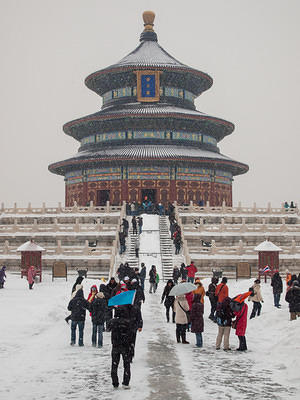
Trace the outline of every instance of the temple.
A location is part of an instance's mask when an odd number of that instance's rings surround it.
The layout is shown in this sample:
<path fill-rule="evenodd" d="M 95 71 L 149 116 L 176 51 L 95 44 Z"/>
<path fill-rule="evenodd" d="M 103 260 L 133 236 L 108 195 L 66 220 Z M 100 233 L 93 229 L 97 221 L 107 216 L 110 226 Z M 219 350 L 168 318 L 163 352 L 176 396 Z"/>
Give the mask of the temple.
<path fill-rule="evenodd" d="M 227 206 L 232 206 L 232 186 L 233 176 L 248 172 L 248 166 L 221 154 L 217 144 L 224 138 L 233 132 L 234 126 L 231 122 L 203 113 L 195 109 L 194 100 L 213 85 L 212 78 L 207 74 L 183 64 L 166 52 L 158 43 L 156 34 L 153 29 L 155 13 L 148 11 L 143 13 L 144 29 L 140 37 L 140 44 L 136 49 L 115 64 L 89 75 L 85 81 L 86 86 L 102 97 L 103 105 L 99 112 L 66 123 L 63 128 L 64 132 L 80 142 L 78 153 L 74 157 L 50 165 L 48 170 L 65 177 L 65 206 L 71 206 L 75 203 L 84 206 L 93 201 L 93 205 L 103 205 L 108 201 L 114 205 L 119 205 L 124 201 L 141 203 L 145 198 L 165 204 L 176 200 L 178 204 L 194 203 L 218 206 L 225 202 Z"/>

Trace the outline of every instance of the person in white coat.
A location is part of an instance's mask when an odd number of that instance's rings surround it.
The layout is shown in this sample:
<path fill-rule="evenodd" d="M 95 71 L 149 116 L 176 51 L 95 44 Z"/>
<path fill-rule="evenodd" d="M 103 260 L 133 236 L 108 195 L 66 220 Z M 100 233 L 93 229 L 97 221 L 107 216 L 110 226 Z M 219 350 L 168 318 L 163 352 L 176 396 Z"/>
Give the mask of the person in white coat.
<path fill-rule="evenodd" d="M 189 321 L 188 319 L 189 305 L 184 294 L 179 296 L 176 296 L 174 303 L 175 320 L 176 326 L 176 338 L 178 343 L 180 343 L 182 338 L 182 343 L 185 344 L 189 344 L 189 343 L 186 339 L 186 331 Z"/>
<path fill-rule="evenodd" d="M 250 295 L 248 299 L 248 301 L 252 301 L 253 302 L 253 306 L 252 311 L 250 317 L 250 319 L 254 318 L 256 315 L 259 316 L 261 312 L 261 308 L 262 308 L 261 302 L 263 302 L 263 299 L 261 294 L 260 281 L 261 280 L 257 279 L 254 281 L 254 285 L 252 286 L 253 292 L 253 296 Z"/>

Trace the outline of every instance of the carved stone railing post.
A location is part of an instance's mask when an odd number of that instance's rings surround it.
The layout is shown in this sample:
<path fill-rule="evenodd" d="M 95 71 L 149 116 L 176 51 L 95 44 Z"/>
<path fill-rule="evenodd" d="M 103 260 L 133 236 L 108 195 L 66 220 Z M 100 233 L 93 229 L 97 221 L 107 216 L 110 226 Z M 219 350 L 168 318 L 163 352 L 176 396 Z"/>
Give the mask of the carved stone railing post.
<path fill-rule="evenodd" d="M 85 245 L 83 250 L 83 254 L 85 255 L 89 255 L 89 244 L 88 240 L 85 240 Z"/>
<path fill-rule="evenodd" d="M 79 232 L 80 230 L 79 222 L 79 218 L 77 218 L 75 219 L 74 232 Z"/>
<path fill-rule="evenodd" d="M 7 240 L 5 240 L 4 244 L 4 248 L 3 253 L 4 255 L 8 255 L 10 252 L 9 245 L 9 241 Z"/>
<path fill-rule="evenodd" d="M 106 203 L 106 212 L 109 213 L 110 211 L 110 203 L 108 200 Z"/>
<path fill-rule="evenodd" d="M 237 254 L 239 255 L 243 255 L 244 253 L 244 248 L 243 241 L 241 240 L 239 240 L 239 242 L 237 250 Z"/>
<path fill-rule="evenodd" d="M 97 218 L 97 222 L 96 229 L 98 232 L 102 230 L 102 228 L 100 218 Z"/>
<path fill-rule="evenodd" d="M 193 212 L 194 210 L 193 203 L 194 202 L 190 201 L 189 206 L 189 212 Z"/>
<path fill-rule="evenodd" d="M 1 205 L 1 212 L 3 213 L 5 210 L 4 202 L 2 202 Z"/>
<path fill-rule="evenodd" d="M 242 204 L 240 200 L 238 203 L 237 212 L 241 212 L 242 210 Z"/>
<path fill-rule="evenodd" d="M 18 222 L 17 218 L 14 218 L 14 222 L 12 230 L 13 232 L 17 232 L 18 230 Z"/>
<path fill-rule="evenodd" d="M 204 220 L 201 216 L 200 218 L 200 222 L 198 227 L 198 231 L 200 232 L 204 230 Z"/>
<path fill-rule="evenodd" d="M 253 204 L 253 207 L 252 212 L 255 213 L 257 212 L 257 208 L 256 203 L 255 201 Z"/>
<path fill-rule="evenodd" d="M 79 212 L 78 211 L 78 206 L 76 201 L 74 201 L 74 206 L 73 204 L 72 211 L 75 213 Z"/>
<path fill-rule="evenodd" d="M 61 240 L 57 240 L 57 244 L 56 248 L 55 253 L 58 254 L 58 255 L 63 253 L 61 245 Z"/>
<path fill-rule="evenodd" d="M 224 199 L 222 202 L 222 211 L 225 212 L 226 210 L 226 203 Z"/>
<path fill-rule="evenodd" d="M 94 207 L 93 201 L 91 199 L 89 206 L 89 212 L 94 212 L 95 208 Z"/>
<path fill-rule="evenodd" d="M 292 243 L 290 249 L 290 254 L 296 254 L 297 252 L 296 243 L 294 239 L 293 238 Z"/>
<path fill-rule="evenodd" d="M 285 218 L 281 218 L 282 224 L 280 228 L 281 233 L 282 232 L 286 232 L 287 231 L 287 227 L 285 222 Z"/>
<path fill-rule="evenodd" d="M 211 242 L 210 253 L 213 254 L 217 254 L 217 249 L 216 245 L 215 240 L 212 240 Z"/>
<path fill-rule="evenodd" d="M 221 231 L 219 232 L 224 232 L 226 230 L 225 223 L 225 219 L 223 218 L 221 218 L 221 222 L 219 230 Z"/>
<path fill-rule="evenodd" d="M 267 228 L 266 225 L 266 220 L 264 217 L 262 220 L 262 224 L 260 230 L 263 232 L 265 232 Z"/>
<path fill-rule="evenodd" d="M 17 203 L 16 202 L 14 203 L 13 212 L 16 213 L 17 213 Z"/>
<path fill-rule="evenodd" d="M 248 230 L 245 220 L 246 222 L 245 218 L 242 218 L 242 224 L 240 230 L 240 232 L 246 232 Z"/>
<path fill-rule="evenodd" d="M 32 209 L 30 201 L 28 204 L 27 211 L 28 212 L 32 212 Z"/>
<path fill-rule="evenodd" d="M 62 206 L 60 201 L 58 204 L 57 212 L 60 213 L 62 212 Z"/>
<path fill-rule="evenodd" d="M 267 209 L 267 213 L 271 213 L 272 211 L 271 202 L 268 202 Z"/>
<path fill-rule="evenodd" d="M 36 217 L 35 219 L 34 217 L 34 221 L 32 229 L 33 232 L 37 232 L 38 230 L 38 226 L 36 225 L 38 225 L 37 222 L 38 222 Z"/>
<path fill-rule="evenodd" d="M 46 212 L 46 205 L 44 201 L 42 204 L 42 214 L 45 214 Z"/>

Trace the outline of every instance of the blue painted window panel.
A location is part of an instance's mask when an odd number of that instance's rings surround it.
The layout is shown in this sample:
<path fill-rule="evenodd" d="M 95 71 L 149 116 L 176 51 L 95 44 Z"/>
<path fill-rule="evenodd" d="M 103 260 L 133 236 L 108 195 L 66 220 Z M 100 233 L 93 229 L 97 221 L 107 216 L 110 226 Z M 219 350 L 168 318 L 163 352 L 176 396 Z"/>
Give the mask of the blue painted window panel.
<path fill-rule="evenodd" d="M 141 96 L 145 98 L 149 98 L 157 96 L 156 95 L 156 89 L 155 91 L 156 83 L 156 79 L 155 75 L 141 75 Z"/>

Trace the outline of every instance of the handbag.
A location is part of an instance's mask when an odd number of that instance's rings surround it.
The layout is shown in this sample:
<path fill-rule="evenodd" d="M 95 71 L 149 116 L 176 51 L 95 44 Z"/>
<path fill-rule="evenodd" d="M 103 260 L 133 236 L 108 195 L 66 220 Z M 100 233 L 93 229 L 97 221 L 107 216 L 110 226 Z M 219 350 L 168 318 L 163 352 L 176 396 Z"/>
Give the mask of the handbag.
<path fill-rule="evenodd" d="M 188 322 L 186 323 L 190 323 L 191 321 L 190 311 L 189 310 L 187 311 L 182 307 L 179 301 L 178 302 L 178 303 L 181 309 L 185 312 L 187 319 Z"/>

